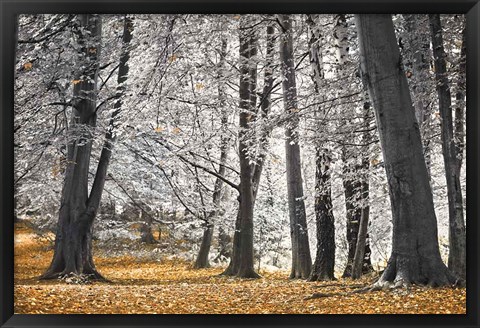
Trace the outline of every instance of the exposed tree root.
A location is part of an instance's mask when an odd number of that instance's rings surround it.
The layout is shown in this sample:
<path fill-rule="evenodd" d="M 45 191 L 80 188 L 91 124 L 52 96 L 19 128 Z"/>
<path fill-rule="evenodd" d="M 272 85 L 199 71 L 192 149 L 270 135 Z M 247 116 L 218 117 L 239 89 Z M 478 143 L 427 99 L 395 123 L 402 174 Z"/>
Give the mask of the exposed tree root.
<path fill-rule="evenodd" d="M 351 285 L 347 285 L 339 283 L 331 283 L 333 284 L 328 284 L 324 285 L 312 286 L 315 288 L 324 288 L 333 287 L 337 287 L 345 289 L 353 289 L 360 288 L 368 286 L 364 284 Z"/>
<path fill-rule="evenodd" d="M 227 269 L 222 273 L 217 276 L 222 277 L 233 277 L 249 279 L 258 279 L 262 277 L 253 270 L 240 270 L 237 272 L 233 272 L 233 270 Z"/>
<path fill-rule="evenodd" d="M 404 289 L 408 292 L 413 284 L 410 282 L 401 279 L 394 282 L 386 281 L 380 279 L 372 285 L 368 286 L 363 285 L 343 286 L 339 284 L 333 284 L 321 286 L 315 286 L 319 288 L 326 287 L 333 287 L 339 285 L 338 287 L 351 288 L 357 289 L 349 292 L 325 293 L 314 293 L 310 296 L 303 299 L 308 300 L 328 297 L 339 296 L 349 296 L 355 294 L 361 294 L 383 290 L 384 291 L 392 291 L 400 289 Z M 439 282 L 435 280 L 431 280 L 426 284 L 416 284 L 422 286 L 429 288 L 433 288 L 447 285 L 443 284 L 439 284 Z M 449 286 L 454 287 L 465 287 L 465 281 L 461 279 L 457 279 L 454 284 L 450 284 Z"/>
<path fill-rule="evenodd" d="M 64 271 L 60 272 L 48 272 L 48 271 L 38 278 L 40 280 L 53 280 L 55 279 L 64 280 L 68 282 L 79 283 L 87 283 L 96 281 L 99 282 L 111 283 L 112 282 L 104 277 L 97 271 L 89 273 L 83 273 L 79 274 L 72 272 L 68 272 L 68 273 Z"/>

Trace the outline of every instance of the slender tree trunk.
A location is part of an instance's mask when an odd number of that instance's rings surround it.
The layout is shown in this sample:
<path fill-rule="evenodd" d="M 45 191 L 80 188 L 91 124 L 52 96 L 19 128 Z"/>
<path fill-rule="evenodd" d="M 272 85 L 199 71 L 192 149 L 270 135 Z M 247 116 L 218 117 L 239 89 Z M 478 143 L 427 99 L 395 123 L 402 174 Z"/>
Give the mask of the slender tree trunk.
<path fill-rule="evenodd" d="M 202 268 L 206 268 L 210 267 L 209 260 L 208 262 L 208 257 L 211 245 L 214 229 L 214 224 L 209 222 L 207 222 L 203 234 L 202 240 L 199 251 L 197 257 L 197 258 L 194 264 L 194 268 L 198 269 Z"/>
<path fill-rule="evenodd" d="M 221 128 L 222 132 L 220 150 L 220 162 L 218 170 L 218 174 L 221 176 L 225 176 L 225 165 L 227 160 L 228 150 L 228 139 L 224 134 L 226 130 L 228 122 L 228 113 L 226 109 L 226 99 L 224 75 L 225 71 L 225 61 L 227 49 L 227 38 L 222 36 L 218 76 L 219 79 L 218 92 L 219 105 L 222 113 L 221 122 Z M 218 216 L 218 208 L 220 204 L 223 182 L 220 178 L 216 178 L 214 186 L 213 199 L 213 205 L 215 209 L 209 213 L 198 255 L 194 265 L 195 268 L 206 268 L 210 266 L 208 260 L 214 229 L 213 219 Z"/>
<path fill-rule="evenodd" d="M 364 183 L 360 177 L 365 176 L 368 169 L 368 158 L 366 168 L 363 159 L 359 165 L 360 158 L 366 156 L 367 152 L 355 146 L 344 146 L 342 147 L 343 173 L 343 183 L 345 196 L 346 214 L 346 234 L 348 246 L 347 264 L 343 273 L 342 277 L 350 277 L 352 273 L 352 267 L 354 260 L 360 223 L 362 214 L 367 209 L 363 209 L 361 205 L 365 203 L 361 190 Z M 348 24 L 344 14 L 340 14 L 336 16 L 336 23 L 333 31 L 334 43 L 336 51 L 335 60 L 336 66 L 335 70 L 339 80 L 345 79 L 345 75 L 350 73 L 345 71 L 347 66 L 349 42 L 348 41 Z M 370 258 L 371 253 L 368 242 L 368 233 L 365 240 L 364 258 L 362 265 L 362 272 L 366 273 L 373 269 L 371 265 Z M 367 110 L 368 100 L 364 101 L 364 110 Z M 345 110 L 351 110 L 350 108 Z"/>
<path fill-rule="evenodd" d="M 460 177 L 461 167 L 462 167 L 464 144 L 465 131 L 464 130 L 465 111 L 466 105 L 465 99 L 466 87 L 466 28 L 464 28 L 462 32 L 462 45 L 459 64 L 458 65 L 459 69 L 457 82 L 456 85 L 456 95 L 455 118 L 455 144 L 456 148 L 457 160 L 455 168 L 455 175 Z"/>
<path fill-rule="evenodd" d="M 429 14 L 434 57 L 435 73 L 441 121 L 441 136 L 447 186 L 449 210 L 449 251 L 448 266 L 452 272 L 465 279 L 466 274 L 466 235 L 463 211 L 463 200 L 460 181 L 460 176 L 458 168 L 457 148 L 455 144 L 452 113 L 451 96 L 446 68 L 445 53 L 443 46 L 442 28 L 439 14 Z"/>
<path fill-rule="evenodd" d="M 124 37 L 124 47 L 120 61 L 118 80 L 117 99 L 108 129 L 90 194 L 88 196 L 88 174 L 91 154 L 92 138 L 90 130 L 95 128 L 96 122 L 96 100 L 98 69 L 98 59 L 100 55 L 101 29 L 101 15 L 79 15 L 79 43 L 82 48 L 80 58 L 85 58 L 85 70 L 77 73 L 74 83 L 74 100 L 75 104 L 72 116 L 72 130 L 79 130 L 75 139 L 68 144 L 68 162 L 66 170 L 56 235 L 54 253 L 50 266 L 41 278 L 50 279 L 73 274 L 84 274 L 93 279 L 104 279 L 96 269 L 93 262 L 92 245 L 92 226 L 99 207 L 114 140 L 114 120 L 121 107 L 121 97 L 123 93 L 123 83 L 127 79 L 129 52 L 127 46 L 131 39 L 131 34 L 133 27 L 130 20 L 125 18 Z"/>
<path fill-rule="evenodd" d="M 212 238 L 213 238 L 214 226 L 213 219 L 218 216 L 220 202 L 221 198 L 223 183 L 221 179 L 217 178 L 215 182 L 213 196 L 213 206 L 216 208 L 210 212 L 207 218 L 206 222 L 206 226 L 204 231 L 202 240 L 198 255 L 194 265 L 195 268 L 206 268 L 210 266 L 209 264 L 208 257 L 211 246 Z M 221 153 L 220 160 L 220 164 L 218 172 L 219 175 L 224 176 L 225 174 L 225 165 L 227 158 L 227 153 L 228 141 L 226 138 L 222 138 Z M 227 115 L 222 118 L 222 124 L 226 124 Z"/>
<path fill-rule="evenodd" d="M 370 259 L 370 255 L 371 253 L 368 242 L 368 230 L 370 209 L 369 202 L 369 159 L 370 149 L 369 145 L 372 138 L 370 130 L 370 102 L 366 94 L 363 109 L 363 127 L 364 131 L 361 139 L 362 145 L 360 149 L 361 155 L 361 163 L 359 173 L 357 178 L 359 182 L 359 195 L 360 203 L 356 205 L 360 208 L 360 223 L 358 229 L 358 234 L 356 240 L 355 251 L 352 266 L 352 279 L 359 279 L 363 273 L 367 273 L 373 270 Z M 364 92 L 367 94 L 367 86 L 364 79 Z"/>
<path fill-rule="evenodd" d="M 369 188 L 367 181 L 362 183 L 359 178 L 368 168 L 368 161 L 362 165 L 347 163 L 347 159 L 350 155 L 344 146 L 342 153 L 342 159 L 344 163 L 343 172 L 343 182 L 346 210 L 346 236 L 348 245 L 347 262 L 342 277 L 344 278 L 352 276 L 352 268 L 356 251 L 358 236 L 362 213 L 369 211 L 369 208 L 362 208 L 362 205 L 368 201 L 362 197 L 369 195 L 364 195 L 361 191 Z M 367 233 L 364 244 L 363 260 L 361 265 L 363 274 L 370 273 L 373 269 L 371 262 L 371 250 L 369 244 L 369 238 Z"/>
<path fill-rule="evenodd" d="M 334 279 L 335 245 L 335 231 L 332 200 L 331 195 L 330 157 L 329 150 L 325 147 L 325 143 L 321 138 L 322 125 L 315 123 L 317 126 L 316 147 L 315 162 L 316 160 L 315 193 L 316 236 L 317 238 L 316 257 L 308 281 L 317 281 L 330 280 Z M 310 49 L 309 57 L 312 70 L 312 77 L 317 95 L 320 97 L 321 89 L 324 80 L 323 67 L 323 63 L 321 51 L 321 37 L 318 25 L 318 15 L 309 15 L 307 21 L 310 31 L 310 39 L 309 43 Z M 314 116 L 317 117 L 317 109 Z"/>
<path fill-rule="evenodd" d="M 352 278 L 357 279 L 361 277 L 362 273 L 368 269 L 368 267 L 364 268 L 364 266 L 369 264 L 369 254 L 366 253 L 368 245 L 367 243 L 369 215 L 369 207 L 368 203 L 369 193 L 369 183 L 365 175 L 369 173 L 363 172 L 364 177 L 360 183 L 361 189 L 360 191 L 362 200 L 361 209 L 360 221 L 357 239 L 357 242 L 355 246 L 355 252 L 352 267 Z M 364 158 L 362 165 L 364 169 L 368 169 L 368 159 Z"/>
<path fill-rule="evenodd" d="M 264 74 L 264 85 L 262 93 L 260 107 L 261 109 L 260 116 L 263 121 L 266 121 L 271 108 L 271 93 L 273 88 L 274 54 L 275 41 L 274 34 L 274 26 L 268 25 L 266 33 L 266 54 Z M 263 172 L 264 163 L 267 152 L 269 132 L 262 124 L 260 133 L 258 150 L 256 156 L 256 163 L 255 163 L 252 177 L 252 181 L 254 188 L 254 203 L 255 201 L 259 186 L 262 170 Z"/>
<path fill-rule="evenodd" d="M 392 253 L 385 271 L 377 282 L 375 287 L 383 287 L 393 284 L 397 286 L 407 285 L 411 283 L 426 284 L 433 286 L 447 285 L 455 282 L 455 278 L 442 261 L 439 250 L 437 231 L 437 223 L 433 203 L 433 198 L 423 154 L 420 133 L 411 99 L 405 74 L 403 70 L 391 15 L 370 14 L 372 15 L 355 15 L 359 38 L 361 70 L 369 90 L 376 116 L 389 188 L 392 211 L 393 226 Z"/>
<path fill-rule="evenodd" d="M 348 246 L 347 263 L 342 277 L 351 277 L 353 261 L 354 259 L 361 216 L 361 208 L 357 205 L 360 200 L 358 191 L 360 188 L 359 181 L 352 177 L 357 175 L 354 165 L 347 163 L 347 159 L 349 156 L 345 147 L 342 149 L 343 171 L 343 182 L 346 210 L 346 234 Z"/>
<path fill-rule="evenodd" d="M 293 43 L 291 19 L 289 15 L 278 15 L 279 20 L 283 30 L 281 37 L 280 47 L 283 81 L 282 80 L 284 107 L 286 112 L 293 115 L 285 129 L 286 168 L 290 225 L 292 245 L 292 266 L 290 278 L 308 278 L 311 272 L 312 264 L 308 239 L 308 234 L 305 209 L 300 157 L 300 149 L 298 137 L 298 116 L 293 114 L 297 111 L 297 101 L 294 58 L 293 49 Z"/>
<path fill-rule="evenodd" d="M 240 23 L 240 86 L 239 90 L 240 98 L 239 108 L 240 106 L 239 123 L 240 128 L 239 135 L 240 181 L 239 210 L 235 226 L 232 258 L 230 263 L 223 275 L 240 277 L 245 278 L 258 278 L 259 276 L 254 270 L 253 233 L 253 217 L 254 197 L 253 193 L 254 189 L 252 181 L 253 168 L 250 164 L 250 160 L 247 153 L 249 144 L 248 135 L 249 124 L 255 111 L 256 103 L 256 68 L 257 42 L 255 33 L 253 29 L 249 27 L 251 20 L 250 16 L 242 16 Z"/>

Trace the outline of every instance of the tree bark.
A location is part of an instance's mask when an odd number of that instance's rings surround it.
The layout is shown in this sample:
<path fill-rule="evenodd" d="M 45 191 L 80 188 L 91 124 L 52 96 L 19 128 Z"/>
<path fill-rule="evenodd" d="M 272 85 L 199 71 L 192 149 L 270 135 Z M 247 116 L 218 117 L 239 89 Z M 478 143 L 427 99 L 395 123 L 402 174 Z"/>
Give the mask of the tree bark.
<path fill-rule="evenodd" d="M 358 178 L 360 190 L 358 190 L 359 193 L 360 203 L 356 205 L 360 208 L 360 222 L 358 230 L 357 242 L 355 246 L 355 251 L 352 266 L 352 274 L 351 276 L 354 280 L 360 278 L 363 273 L 367 273 L 373 270 L 370 259 L 370 254 L 371 252 L 368 243 L 368 230 L 370 209 L 369 202 L 369 157 L 370 149 L 368 145 L 370 144 L 372 138 L 370 130 L 370 102 L 366 100 L 363 107 L 363 125 L 364 131 L 361 138 L 362 144 L 360 151 L 361 162 L 360 171 L 358 175 Z M 367 93 L 368 86 L 364 84 L 364 92 Z M 368 99 L 368 95 L 364 96 Z"/>
<path fill-rule="evenodd" d="M 365 166 L 365 160 L 360 158 L 367 156 L 368 150 L 362 149 L 358 146 L 348 146 L 344 145 L 342 148 L 343 172 L 343 183 L 345 196 L 346 214 L 346 234 L 348 246 L 347 264 L 343 273 L 342 277 L 351 277 L 357 242 L 359 229 L 362 213 L 366 211 L 368 216 L 368 208 L 363 209 L 363 204 L 367 202 L 363 197 L 364 195 L 361 190 L 364 185 L 368 188 L 368 182 L 362 181 L 365 180 L 368 169 L 368 158 Z M 335 60 L 336 66 L 335 71 L 339 80 L 343 80 L 348 72 L 346 72 L 349 45 L 348 38 L 348 24 L 344 14 L 338 14 L 336 18 L 335 26 L 333 31 L 334 43 L 336 51 Z M 371 253 L 368 242 L 368 235 L 367 233 L 363 251 L 364 257 L 362 263 L 362 273 L 367 273 L 373 269 L 370 260 Z M 369 107 L 368 96 L 365 96 L 363 112 L 364 113 L 363 128 L 368 130 L 365 112 Z M 350 124 L 354 123 L 351 120 Z M 349 108 L 346 110 L 353 110 Z"/>
<path fill-rule="evenodd" d="M 346 236 L 348 245 L 347 262 L 342 277 L 344 278 L 352 276 L 352 268 L 356 250 L 360 224 L 363 211 L 362 204 L 368 200 L 363 199 L 362 189 L 369 188 L 368 183 L 363 182 L 359 179 L 360 175 L 368 169 L 368 160 L 367 166 L 348 163 L 347 159 L 351 156 L 345 147 L 342 149 L 343 171 L 343 182 L 346 211 Z M 369 238 L 367 232 L 364 249 L 362 265 L 362 275 L 372 271 L 373 267 L 371 263 L 371 250 L 369 244 Z M 369 209 L 364 210 L 369 212 Z"/>
<path fill-rule="evenodd" d="M 460 175 L 458 154 L 454 136 L 452 113 L 451 96 L 446 68 L 446 56 L 443 45 L 442 28 L 439 14 L 429 14 L 434 60 L 435 73 L 441 121 L 441 136 L 447 186 L 449 213 L 449 249 L 448 266 L 452 272 L 465 279 L 466 274 L 466 235 L 463 210 L 463 200 L 460 179 Z"/>
<path fill-rule="evenodd" d="M 334 279 L 335 245 L 335 231 L 332 200 L 331 199 L 331 185 L 330 164 L 331 160 L 329 150 L 324 146 L 325 142 L 321 137 L 322 126 L 316 122 L 317 127 L 315 159 L 316 163 L 315 188 L 315 204 L 316 226 L 316 233 L 317 241 L 315 261 L 308 279 L 310 281 L 321 281 Z M 321 37 L 318 25 L 318 15 L 309 15 L 307 21 L 310 31 L 309 51 L 310 65 L 312 69 L 312 79 L 314 83 L 316 93 L 320 98 L 321 88 L 324 78 L 323 69 L 323 63 L 321 51 Z M 317 113 L 319 110 L 315 109 L 315 118 L 318 117 Z"/>
<path fill-rule="evenodd" d="M 316 160 L 315 195 L 315 204 L 316 226 L 317 239 L 316 256 L 314 264 L 308 280 L 311 281 L 322 281 L 335 279 L 334 275 L 335 253 L 335 231 L 333 211 L 333 207 L 331 197 L 331 184 L 330 167 L 331 159 L 327 149 L 317 149 Z"/>
<path fill-rule="evenodd" d="M 362 200 L 361 209 L 360 221 L 358 234 L 357 238 L 357 242 L 355 246 L 355 252 L 352 267 L 352 279 L 356 279 L 360 278 L 364 270 L 369 268 L 363 268 L 366 261 L 366 253 L 368 229 L 369 215 L 369 207 L 368 203 L 369 193 L 369 183 L 364 176 L 364 179 L 360 182 L 361 188 L 360 192 Z M 368 160 L 364 161 L 364 169 L 366 165 L 368 170 Z M 367 258 L 369 261 L 369 256 Z M 365 264 L 368 265 L 368 262 Z"/>
<path fill-rule="evenodd" d="M 300 278 L 304 279 L 308 278 L 311 272 L 312 264 L 309 245 L 303 189 L 300 156 L 300 149 L 298 137 L 298 123 L 299 119 L 297 115 L 293 115 L 291 119 L 285 128 L 286 170 L 290 225 L 292 245 L 292 265 L 290 278 Z M 282 83 L 284 106 L 286 113 L 293 114 L 297 111 L 297 100 L 293 46 L 292 27 L 290 15 L 277 15 L 283 30 L 281 37 L 280 48 L 280 52 L 282 64 L 282 71 L 283 79 Z"/>
<path fill-rule="evenodd" d="M 224 75 L 225 71 L 225 61 L 227 49 L 227 41 L 226 37 L 222 37 L 221 43 L 220 58 L 218 69 L 218 76 L 219 80 L 218 91 L 219 106 L 220 106 L 222 115 L 221 120 L 221 129 L 222 133 L 221 137 L 220 154 L 220 161 L 218 170 L 218 174 L 223 177 L 225 174 L 225 165 L 227 160 L 228 150 L 228 138 L 223 134 L 226 132 L 228 121 L 228 113 L 226 109 L 226 99 Z M 210 212 L 208 216 L 199 251 L 193 268 L 206 268 L 210 266 L 208 258 L 214 231 L 214 224 L 213 219 L 218 216 L 218 208 L 220 204 L 223 182 L 220 178 L 217 177 L 214 184 L 213 201 L 214 210 Z"/>
<path fill-rule="evenodd" d="M 391 200 L 393 225 L 392 252 L 386 269 L 375 285 L 378 287 L 407 285 L 413 283 L 435 286 L 447 285 L 455 283 L 455 278 L 442 261 L 439 250 L 437 231 L 437 223 L 433 203 L 433 198 L 423 154 L 420 133 L 410 95 L 406 78 L 402 66 L 391 15 L 364 14 L 355 16 L 359 38 L 361 70 L 372 100 L 379 132 Z"/>
<path fill-rule="evenodd" d="M 459 69 L 458 74 L 456 94 L 455 119 L 455 143 L 457 156 L 457 160 L 455 170 L 457 176 L 460 176 L 463 158 L 463 151 L 465 146 L 464 141 L 465 134 L 464 127 L 465 113 L 466 103 L 465 99 L 466 93 L 466 28 L 464 28 L 462 32 L 462 45 L 459 64 L 458 65 Z"/>
<path fill-rule="evenodd" d="M 274 32 L 274 28 L 272 25 L 268 25 L 266 31 L 266 53 L 264 75 L 264 86 L 262 92 L 260 107 L 261 109 L 260 116 L 263 121 L 266 121 L 271 108 L 271 93 L 273 88 L 274 54 L 275 41 Z M 268 143 L 268 139 L 270 131 L 262 123 L 260 133 L 258 149 L 256 156 L 256 159 L 252 176 L 252 181 L 254 188 L 253 195 L 254 193 L 254 203 L 258 191 L 260 180 L 264 165 L 264 161 L 267 153 Z"/>
<path fill-rule="evenodd" d="M 45 279 L 52 279 L 74 274 L 86 275 L 92 279 L 104 279 L 96 269 L 93 261 L 92 244 L 92 231 L 93 223 L 99 207 L 114 140 L 114 120 L 122 105 L 123 86 L 121 84 L 127 79 L 129 52 L 127 45 L 131 39 L 132 25 L 129 19 L 125 18 L 124 35 L 124 47 L 120 61 L 118 80 L 117 99 L 105 138 L 105 143 L 101 153 L 90 195 L 88 195 L 88 176 L 92 145 L 92 139 L 91 130 L 95 128 L 96 122 L 96 97 L 101 38 L 101 15 L 79 15 L 78 19 L 79 27 L 79 43 L 81 47 L 80 61 L 84 64 L 85 69 L 77 73 L 74 82 L 74 105 L 71 128 L 74 138 L 68 143 L 68 160 L 63 188 L 56 235 L 53 259 L 48 269 L 40 278 Z"/>
<path fill-rule="evenodd" d="M 430 80 L 429 66 L 430 68 L 430 41 L 425 31 L 428 27 L 428 20 L 425 15 L 404 14 L 406 35 L 405 40 L 406 54 L 405 65 L 407 68 L 407 76 L 412 82 L 410 88 L 414 97 L 414 105 L 416 118 L 419 125 L 423 143 L 425 160 L 430 178 L 431 175 L 431 157 L 430 140 L 427 135 L 427 126 L 431 111 L 426 99 L 431 91 L 431 87 L 428 83 Z"/>
<path fill-rule="evenodd" d="M 240 129 L 239 134 L 240 183 L 239 188 L 239 211 L 236 219 L 233 246 L 233 251 L 232 258 L 228 267 L 223 273 L 223 275 L 240 277 L 245 278 L 258 278 L 259 276 L 254 270 L 253 233 L 253 213 L 254 201 L 252 177 L 253 173 L 253 168 L 247 153 L 249 144 L 248 135 L 249 124 L 255 112 L 256 104 L 256 92 L 257 70 L 256 60 L 257 50 L 257 42 L 254 29 L 250 27 L 251 20 L 251 16 L 242 16 L 240 23 L 240 85 L 239 89 L 240 101 L 239 105 L 240 109 L 239 120 Z"/>

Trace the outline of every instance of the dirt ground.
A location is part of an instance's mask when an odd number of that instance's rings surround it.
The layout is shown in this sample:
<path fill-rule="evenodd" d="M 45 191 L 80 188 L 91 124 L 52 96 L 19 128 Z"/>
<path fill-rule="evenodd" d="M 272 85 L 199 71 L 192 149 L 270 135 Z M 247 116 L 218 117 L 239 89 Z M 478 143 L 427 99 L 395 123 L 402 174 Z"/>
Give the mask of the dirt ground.
<path fill-rule="evenodd" d="M 15 237 L 15 313 L 24 314 L 62 313 L 67 314 L 79 313 L 88 314 L 159 314 L 218 313 L 259 314 L 263 313 L 278 314 L 373 314 L 462 314 L 466 313 L 466 288 L 435 288 L 413 287 L 408 290 L 380 291 L 361 294 L 349 294 L 348 292 L 360 284 L 367 284 L 373 279 L 370 276 L 355 282 L 349 279 L 342 279 L 332 282 L 309 282 L 288 279 L 288 272 L 261 272 L 262 279 L 250 280 L 218 276 L 224 269 L 218 268 L 195 270 L 187 262 L 162 259 L 160 254 L 158 260 L 141 260 L 131 257 L 96 257 L 95 262 L 98 269 L 111 283 L 100 283 L 80 284 L 63 281 L 39 281 L 38 277 L 48 267 L 53 253 L 47 240 L 40 239 L 25 226 L 17 225 Z M 305 300 L 314 293 L 340 294 L 334 296 Z"/>

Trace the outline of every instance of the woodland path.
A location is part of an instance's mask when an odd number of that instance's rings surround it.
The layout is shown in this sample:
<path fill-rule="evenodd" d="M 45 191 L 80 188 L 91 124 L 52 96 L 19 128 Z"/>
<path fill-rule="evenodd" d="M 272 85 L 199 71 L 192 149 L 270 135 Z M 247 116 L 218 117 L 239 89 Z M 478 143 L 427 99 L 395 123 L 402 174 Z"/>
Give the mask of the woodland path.
<path fill-rule="evenodd" d="M 130 313 L 143 314 L 232 313 L 245 314 L 249 313 L 292 314 L 371 314 L 375 313 L 442 314 L 464 314 L 466 310 L 466 288 L 440 288 L 434 289 L 415 287 L 408 290 L 382 291 L 305 300 L 314 293 L 343 293 L 360 284 L 368 284 L 368 278 L 354 282 L 349 279 L 340 279 L 334 282 L 307 282 L 300 280 L 288 280 L 288 272 L 261 272 L 262 279 L 249 280 L 216 276 L 224 270 L 217 268 L 194 270 L 189 263 L 171 260 L 149 261 L 140 261 L 132 257 L 96 258 L 95 262 L 99 271 L 112 282 L 110 283 L 77 284 L 60 281 L 38 281 L 37 277 L 47 268 L 53 254 L 46 241 L 42 242 L 27 228 L 17 226 L 15 238 L 15 313 L 29 314 L 52 313 L 78 313 L 97 314 Z"/>

